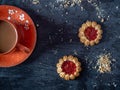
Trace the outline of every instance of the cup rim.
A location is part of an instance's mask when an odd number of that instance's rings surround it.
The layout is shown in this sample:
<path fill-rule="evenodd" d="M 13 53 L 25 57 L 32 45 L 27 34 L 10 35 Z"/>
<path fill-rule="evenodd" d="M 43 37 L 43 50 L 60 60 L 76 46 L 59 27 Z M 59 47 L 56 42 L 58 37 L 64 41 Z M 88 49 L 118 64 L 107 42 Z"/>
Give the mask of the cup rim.
<path fill-rule="evenodd" d="M 1 21 L 3 21 L 9 24 L 10 25 L 11 25 L 15 32 L 16 36 L 15 38 L 16 38 L 15 44 L 7 51 L 2 53 L 1 51 L 0 54 L 1 55 L 7 54 L 10 53 L 13 49 L 14 51 L 14 49 L 16 46 L 18 42 L 18 33 L 15 25 L 11 22 L 7 20 L 1 19 L 0 20 Z"/>

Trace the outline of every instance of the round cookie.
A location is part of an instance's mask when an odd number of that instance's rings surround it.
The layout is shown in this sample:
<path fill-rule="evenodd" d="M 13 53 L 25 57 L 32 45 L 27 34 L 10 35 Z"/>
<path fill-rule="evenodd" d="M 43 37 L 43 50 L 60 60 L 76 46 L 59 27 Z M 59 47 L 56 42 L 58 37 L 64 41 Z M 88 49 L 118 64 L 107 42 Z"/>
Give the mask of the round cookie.
<path fill-rule="evenodd" d="M 103 30 L 101 29 L 101 25 L 98 24 L 94 21 L 86 21 L 88 22 L 81 24 L 83 25 L 79 28 L 79 32 L 78 37 L 80 38 L 80 42 L 84 43 L 85 46 L 92 46 L 99 43 L 99 42 L 102 37 Z"/>
<path fill-rule="evenodd" d="M 76 57 L 74 57 L 71 55 L 67 56 L 63 56 L 63 57 L 58 60 L 60 61 L 56 64 L 57 70 L 57 72 L 61 78 L 64 78 L 66 80 L 70 80 L 71 79 L 72 80 L 79 76 L 79 72 L 83 69 L 81 69 L 81 64 Z"/>

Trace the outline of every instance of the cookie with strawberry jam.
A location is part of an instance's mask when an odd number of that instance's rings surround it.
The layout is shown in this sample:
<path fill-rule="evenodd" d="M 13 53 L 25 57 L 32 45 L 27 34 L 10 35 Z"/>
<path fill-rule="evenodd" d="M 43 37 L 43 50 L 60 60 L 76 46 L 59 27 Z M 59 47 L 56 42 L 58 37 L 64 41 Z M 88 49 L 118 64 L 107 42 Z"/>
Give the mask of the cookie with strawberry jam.
<path fill-rule="evenodd" d="M 81 42 L 84 43 L 85 46 L 90 46 L 88 45 L 92 46 L 99 43 L 100 39 L 102 38 L 102 34 L 103 32 L 100 25 L 98 24 L 94 21 L 88 21 L 85 23 L 83 23 L 79 30 L 79 32 L 78 37 L 79 37 Z"/>
<path fill-rule="evenodd" d="M 66 80 L 70 80 L 71 79 L 72 80 L 79 76 L 79 72 L 81 71 L 81 64 L 76 57 L 74 57 L 70 55 L 68 56 L 64 56 L 60 59 L 59 60 L 59 61 L 56 65 L 57 69 L 57 73 L 58 72 L 60 77 L 65 79 Z"/>

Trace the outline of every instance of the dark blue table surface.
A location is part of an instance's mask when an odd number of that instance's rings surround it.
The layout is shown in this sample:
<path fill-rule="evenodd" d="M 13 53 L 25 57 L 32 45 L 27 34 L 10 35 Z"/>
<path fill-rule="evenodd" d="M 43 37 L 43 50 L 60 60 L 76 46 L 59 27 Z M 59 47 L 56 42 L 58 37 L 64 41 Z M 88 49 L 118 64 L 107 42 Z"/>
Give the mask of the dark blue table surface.
<path fill-rule="evenodd" d="M 82 0 L 81 4 L 76 3 L 74 6 L 69 6 L 64 8 L 63 5 L 62 0 L 38 0 L 41 2 L 37 4 L 32 4 L 33 0 L 0 0 L 0 4 L 4 4 L 16 6 L 22 9 L 28 13 L 31 17 L 33 20 L 37 28 L 37 42 L 36 47 L 34 51 L 30 57 L 23 63 L 17 66 L 9 68 L 0 68 L 0 90 L 120 90 L 120 0 L 89 0 L 89 2 L 86 0 Z M 66 81 L 60 78 L 56 71 L 56 64 L 58 61 L 58 59 L 64 55 L 69 55 L 69 54 L 73 55 L 79 58 L 79 61 L 81 61 L 83 70 L 80 76 L 76 80 Z M 80 28 L 81 24 L 85 22 L 87 20 L 93 20 L 98 22 L 98 23 L 102 25 L 102 29 L 104 30 L 103 38 L 99 44 L 92 47 L 84 47 L 84 45 L 79 42 L 79 38 L 77 37 L 79 26 Z M 115 59 L 117 61 L 112 61 L 111 68 L 111 72 L 109 73 L 100 74 L 100 73 L 96 71 L 98 70 L 93 68 L 96 64 L 97 60 L 97 56 L 98 56 L 105 53 L 111 53 L 111 59 Z M 104 19 L 104 22 L 101 22 L 101 19 Z"/>

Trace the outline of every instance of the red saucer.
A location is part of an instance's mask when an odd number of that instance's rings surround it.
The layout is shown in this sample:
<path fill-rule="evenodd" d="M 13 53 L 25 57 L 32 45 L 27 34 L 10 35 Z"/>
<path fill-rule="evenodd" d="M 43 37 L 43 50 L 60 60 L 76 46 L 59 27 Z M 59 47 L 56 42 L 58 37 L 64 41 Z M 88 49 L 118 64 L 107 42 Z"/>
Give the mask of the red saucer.
<path fill-rule="evenodd" d="M 4 19 L 9 21 L 10 22 L 14 23 L 19 29 L 20 31 L 21 29 L 21 34 L 22 34 L 21 36 L 22 40 L 21 38 L 20 43 L 24 45 L 30 49 L 30 52 L 28 53 L 26 53 L 16 49 L 15 51 L 11 52 L 8 54 L 0 55 L 0 67 L 8 67 L 15 66 L 23 62 L 30 56 L 33 51 L 35 47 L 36 41 L 36 29 L 34 24 L 32 20 L 28 14 L 22 10 L 14 6 L 4 5 L 0 5 L 0 19 Z"/>

